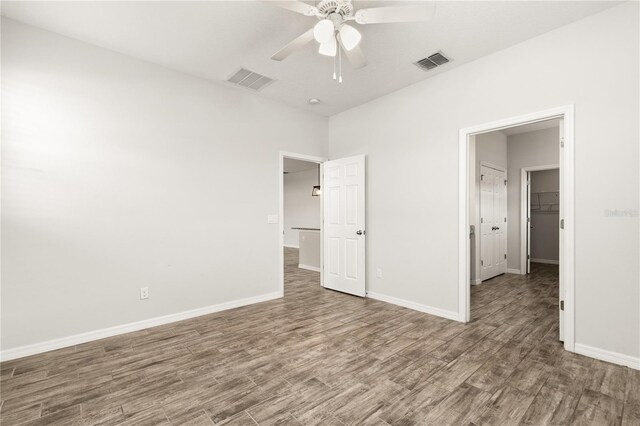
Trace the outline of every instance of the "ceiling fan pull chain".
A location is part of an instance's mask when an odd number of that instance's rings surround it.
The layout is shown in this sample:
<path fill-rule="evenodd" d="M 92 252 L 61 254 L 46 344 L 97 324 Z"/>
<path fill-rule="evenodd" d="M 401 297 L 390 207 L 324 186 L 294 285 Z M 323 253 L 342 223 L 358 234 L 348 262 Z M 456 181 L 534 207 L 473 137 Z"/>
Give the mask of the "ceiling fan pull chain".
<path fill-rule="evenodd" d="M 338 54 L 339 72 L 339 83 L 342 83 L 342 75 L 341 68 L 342 70 L 341 61 L 341 54 L 342 48 L 340 44 L 338 46 Z"/>
<path fill-rule="evenodd" d="M 336 57 L 334 54 L 333 59 L 333 79 L 335 80 L 337 79 L 336 68 Z"/>

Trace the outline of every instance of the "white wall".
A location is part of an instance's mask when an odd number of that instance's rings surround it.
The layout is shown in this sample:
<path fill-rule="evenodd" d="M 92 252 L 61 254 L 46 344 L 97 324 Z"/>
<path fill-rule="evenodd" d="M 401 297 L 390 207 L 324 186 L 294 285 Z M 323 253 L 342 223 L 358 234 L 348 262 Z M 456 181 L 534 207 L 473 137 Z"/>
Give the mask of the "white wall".
<path fill-rule="evenodd" d="M 313 186 L 318 185 L 318 171 L 315 169 L 292 173 L 284 174 L 284 242 L 285 246 L 294 247 L 298 247 L 299 243 L 299 231 L 290 228 L 294 227 L 301 227 L 320 228 L 320 197 L 315 197 L 311 195 Z"/>
<path fill-rule="evenodd" d="M 531 196 L 531 205 L 539 208 L 531 211 L 531 249 L 530 253 L 532 261 L 544 261 L 559 262 L 559 256 L 559 169 L 538 171 L 531 172 L 530 180 Z"/>
<path fill-rule="evenodd" d="M 300 244 L 298 260 L 298 267 L 320 272 L 321 262 L 321 235 L 320 231 L 301 230 L 300 233 Z"/>
<path fill-rule="evenodd" d="M 520 225 L 521 209 L 521 168 L 526 167 L 541 166 L 559 164 L 559 131 L 557 127 L 509 136 L 507 142 L 508 165 L 507 206 L 508 239 L 507 244 L 507 263 L 509 269 L 520 269 L 521 241 Z M 576 193 L 578 190 L 578 181 L 576 176 Z"/>
<path fill-rule="evenodd" d="M 225 302 L 279 292 L 279 252 L 278 225 L 267 225 L 266 216 L 278 212 L 279 150 L 326 156 L 327 120 L 236 89 L 215 84 L 61 36 L 2 19 L 2 350 Z M 150 300 L 139 301 L 139 287 L 150 286 Z"/>
<path fill-rule="evenodd" d="M 472 238 L 470 247 L 471 251 L 470 256 L 472 260 L 471 262 L 470 277 L 472 282 L 477 282 L 480 276 L 480 230 L 479 226 L 480 222 L 480 186 L 481 164 L 485 163 L 507 169 L 507 136 L 499 131 L 494 132 L 490 132 L 474 136 L 473 149 L 470 149 L 470 157 L 469 161 L 473 163 L 473 168 L 469 171 L 474 175 L 473 187 L 469 190 L 470 206 L 473 206 L 470 217 L 470 225 L 473 224 L 478 232 Z"/>
<path fill-rule="evenodd" d="M 575 128 L 576 338 L 577 343 L 636 357 L 640 356 L 640 315 L 638 195 L 640 57 L 639 4 L 628 2 L 398 91 L 330 118 L 330 159 L 359 154 L 368 155 L 367 216 L 368 290 L 455 313 L 458 309 L 458 133 L 461 128 L 568 104 L 576 104 Z M 607 216 L 606 209 L 629 211 L 629 215 Z M 607 61 L 594 61 L 594 52 L 607 52 Z M 376 279 L 375 268 L 384 268 L 384 278 Z"/>
<path fill-rule="evenodd" d="M 479 185 L 480 175 L 480 164 L 483 162 L 506 169 L 508 165 L 507 150 L 507 136 L 503 133 L 498 131 L 475 135 L 476 151 L 476 179 L 477 185 Z"/>

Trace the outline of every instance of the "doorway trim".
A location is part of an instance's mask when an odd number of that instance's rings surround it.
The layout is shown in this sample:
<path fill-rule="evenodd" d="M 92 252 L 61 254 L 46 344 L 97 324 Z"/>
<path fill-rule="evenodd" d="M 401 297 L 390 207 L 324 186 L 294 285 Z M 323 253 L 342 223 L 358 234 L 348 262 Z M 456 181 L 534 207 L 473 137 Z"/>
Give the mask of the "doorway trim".
<path fill-rule="evenodd" d="M 533 166 L 521 168 L 520 183 L 520 201 L 521 199 L 520 211 L 520 275 L 527 275 L 527 225 L 527 209 L 527 174 L 531 172 L 540 171 L 560 169 L 560 164 L 554 164 L 552 165 Z"/>
<path fill-rule="evenodd" d="M 280 297 L 284 297 L 284 207 L 284 158 L 306 161 L 319 164 L 321 169 L 321 176 L 323 171 L 323 163 L 328 159 L 324 157 L 314 156 L 283 151 L 279 151 L 279 202 L 278 225 L 279 256 L 278 254 L 279 264 L 278 268 L 279 274 L 279 291 Z M 324 287 L 323 264 L 323 228 L 321 219 L 320 228 L 320 257 L 320 285 Z M 321 195 L 320 200 L 320 214 L 322 214 L 323 208 L 323 198 Z"/>
<path fill-rule="evenodd" d="M 560 190 L 564 195 L 561 208 L 565 228 L 561 231 L 563 268 L 562 277 L 564 289 L 564 349 L 575 352 L 575 281 L 574 232 L 574 104 L 562 106 L 459 129 L 459 221 L 458 244 L 459 249 L 458 260 L 458 313 L 460 322 L 469 322 L 471 318 L 470 311 L 470 252 L 469 229 L 469 142 L 470 136 L 536 122 L 559 118 L 564 119 L 564 129 L 563 146 L 560 157 L 560 172 L 562 176 L 562 184 Z"/>

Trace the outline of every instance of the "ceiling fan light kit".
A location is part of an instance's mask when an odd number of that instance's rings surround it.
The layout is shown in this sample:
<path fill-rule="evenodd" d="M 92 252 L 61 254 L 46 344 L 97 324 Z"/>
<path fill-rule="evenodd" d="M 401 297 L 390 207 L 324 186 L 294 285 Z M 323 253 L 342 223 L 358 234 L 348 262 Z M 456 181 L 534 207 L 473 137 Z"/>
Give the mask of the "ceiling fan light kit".
<path fill-rule="evenodd" d="M 334 36 L 335 28 L 334 24 L 331 20 L 327 19 L 323 19 L 318 22 L 314 27 L 314 37 L 317 42 L 321 44 L 328 42 Z"/>
<path fill-rule="evenodd" d="M 331 37 L 327 42 L 323 43 L 320 44 L 318 52 L 322 55 L 326 56 L 335 57 L 337 52 L 337 42 L 335 38 L 336 37 Z"/>
<path fill-rule="evenodd" d="M 384 23 L 415 22 L 429 20 L 434 14 L 435 2 L 431 5 L 382 7 L 354 10 L 352 0 L 323 0 L 315 7 L 299 1 L 271 1 L 267 3 L 307 16 L 315 16 L 319 21 L 309 30 L 292 41 L 270 58 L 274 60 L 282 61 L 314 39 L 320 44 L 318 53 L 325 56 L 334 57 L 334 69 L 333 78 L 336 79 L 336 55 L 338 59 L 339 75 L 338 81 L 342 83 L 341 68 L 341 54 L 343 50 L 352 66 L 357 69 L 363 67 L 368 63 L 359 45 L 363 35 L 355 28 L 345 22 L 352 21 L 360 25 Z"/>
<path fill-rule="evenodd" d="M 343 24 L 339 30 L 340 37 L 342 41 L 343 46 L 345 50 L 350 51 L 358 45 L 362 37 L 361 33 L 353 27 L 345 24 Z"/>

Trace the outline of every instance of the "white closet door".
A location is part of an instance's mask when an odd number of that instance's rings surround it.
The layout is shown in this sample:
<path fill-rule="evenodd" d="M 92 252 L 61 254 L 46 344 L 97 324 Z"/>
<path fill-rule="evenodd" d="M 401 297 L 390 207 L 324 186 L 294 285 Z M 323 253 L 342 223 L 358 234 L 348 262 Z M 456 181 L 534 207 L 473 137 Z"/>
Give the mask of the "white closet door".
<path fill-rule="evenodd" d="M 507 239 L 506 224 L 506 172 L 483 165 L 481 167 L 480 195 L 481 233 L 481 277 L 483 281 L 506 272 L 507 261 L 506 256 L 506 245 Z"/>

